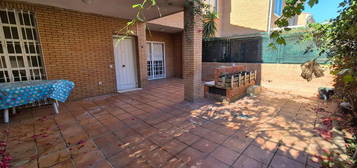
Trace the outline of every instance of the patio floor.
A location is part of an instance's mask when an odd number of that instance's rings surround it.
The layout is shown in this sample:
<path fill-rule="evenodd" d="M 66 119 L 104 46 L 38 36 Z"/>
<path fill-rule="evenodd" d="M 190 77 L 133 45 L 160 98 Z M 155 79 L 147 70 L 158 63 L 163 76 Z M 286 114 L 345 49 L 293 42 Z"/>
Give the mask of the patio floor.
<path fill-rule="evenodd" d="M 313 155 L 317 153 L 323 148 L 329 148 L 333 145 L 319 136 L 315 129 L 321 117 L 314 112 L 316 108 L 327 105 L 316 100 L 303 98 L 285 94 L 279 94 L 266 90 L 260 95 L 256 97 L 246 97 L 234 103 L 226 105 L 207 100 L 203 100 L 192 104 L 183 101 L 183 81 L 179 79 L 168 79 L 150 82 L 148 87 L 143 90 L 128 93 L 103 96 L 62 104 L 60 115 L 54 115 L 51 106 L 22 110 L 11 118 L 10 124 L 0 124 L 1 137 L 7 144 L 7 151 L 13 159 L 10 163 L 14 166 L 31 167 L 129 167 L 137 168 L 142 167 L 200 167 L 204 168 L 245 167 L 249 168 L 260 167 L 269 167 L 273 168 L 282 167 L 296 168 L 305 167 L 319 167 Z"/>

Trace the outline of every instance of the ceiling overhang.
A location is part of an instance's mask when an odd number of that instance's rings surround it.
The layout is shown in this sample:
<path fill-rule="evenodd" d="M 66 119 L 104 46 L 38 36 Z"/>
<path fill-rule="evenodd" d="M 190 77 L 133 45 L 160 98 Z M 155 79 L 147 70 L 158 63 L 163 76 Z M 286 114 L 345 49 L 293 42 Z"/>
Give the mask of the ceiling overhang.
<path fill-rule="evenodd" d="M 173 27 L 164 25 L 149 23 L 147 25 L 147 29 L 150 31 L 155 31 L 167 33 L 176 33 L 181 32 L 184 30 L 181 28 Z"/>
<path fill-rule="evenodd" d="M 133 9 L 132 6 L 134 4 L 140 3 L 144 0 L 19 0 L 25 2 L 44 5 L 56 7 L 78 11 L 88 13 L 98 14 L 101 15 L 126 19 L 131 19 L 135 17 L 137 13 L 137 9 Z M 149 7 L 144 10 L 144 15 L 146 18 L 146 20 L 150 20 L 165 16 L 182 11 L 183 12 L 184 0 L 157 0 L 157 7 Z"/>

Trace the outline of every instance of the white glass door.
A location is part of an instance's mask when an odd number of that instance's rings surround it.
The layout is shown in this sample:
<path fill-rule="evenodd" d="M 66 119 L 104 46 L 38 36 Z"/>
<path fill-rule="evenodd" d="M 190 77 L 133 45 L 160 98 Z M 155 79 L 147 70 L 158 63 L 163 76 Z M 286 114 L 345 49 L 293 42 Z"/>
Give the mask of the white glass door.
<path fill-rule="evenodd" d="M 124 91 L 135 89 L 138 87 L 137 69 L 136 54 L 135 50 L 136 51 L 134 38 L 130 37 L 125 38 L 121 40 L 121 37 L 114 37 L 113 43 L 114 47 L 114 53 L 116 72 L 117 88 L 119 92 Z"/>
<path fill-rule="evenodd" d="M 29 12 L 19 11 L 4 9 L 0 9 L 0 83 L 7 82 L 11 82 L 33 80 L 39 80 L 46 79 L 45 71 L 42 58 L 42 54 L 40 46 L 40 42 L 37 33 L 36 27 L 35 18 L 34 14 Z"/>
<path fill-rule="evenodd" d="M 147 50 L 148 55 L 147 56 L 147 64 L 148 78 L 149 80 L 165 78 L 166 77 L 165 58 L 165 47 L 164 49 L 165 44 L 162 42 L 147 42 Z"/>

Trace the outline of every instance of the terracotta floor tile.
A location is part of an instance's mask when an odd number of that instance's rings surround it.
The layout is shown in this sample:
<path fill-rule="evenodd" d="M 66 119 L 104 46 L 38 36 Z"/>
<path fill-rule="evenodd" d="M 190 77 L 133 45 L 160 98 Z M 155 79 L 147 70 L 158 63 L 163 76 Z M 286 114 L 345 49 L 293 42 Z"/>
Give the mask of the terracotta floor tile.
<path fill-rule="evenodd" d="M 167 162 L 167 164 L 162 168 L 189 168 L 189 166 L 184 163 L 185 162 L 175 157 L 171 159 Z"/>
<path fill-rule="evenodd" d="M 84 154 L 89 152 L 98 150 L 97 147 L 93 141 L 94 140 L 88 140 L 86 141 L 81 141 L 76 144 L 73 144 L 69 149 L 70 152 L 75 159 L 76 157 Z"/>
<path fill-rule="evenodd" d="M 212 131 L 210 132 L 209 132 L 207 137 L 204 137 L 207 139 L 218 144 L 222 144 L 228 137 L 229 136 L 225 135 Z"/>
<path fill-rule="evenodd" d="M 196 161 L 200 159 L 201 159 L 204 155 L 205 154 L 193 148 L 189 147 L 188 147 L 177 155 L 178 159 L 182 160 L 185 164 L 191 164 Z"/>
<path fill-rule="evenodd" d="M 119 137 L 121 139 L 122 139 L 126 138 L 130 136 L 134 136 L 138 134 L 139 133 L 137 133 L 132 129 L 128 127 L 124 128 L 121 128 L 123 129 L 113 131 L 115 135 Z"/>
<path fill-rule="evenodd" d="M 30 160 L 26 160 L 14 162 L 13 159 L 10 164 L 12 168 L 13 167 L 29 168 L 35 168 L 39 167 L 36 165 L 38 165 L 37 158 L 34 158 Z"/>
<path fill-rule="evenodd" d="M 278 143 L 268 140 L 265 138 L 257 137 L 252 143 L 252 145 L 258 146 L 263 149 L 271 151 L 273 151 L 278 147 Z"/>
<path fill-rule="evenodd" d="M 165 144 L 173 139 L 173 136 L 169 134 L 165 133 L 158 132 L 160 133 L 156 134 L 155 134 L 148 138 L 151 140 L 151 141 L 160 146 L 164 146 Z"/>
<path fill-rule="evenodd" d="M 103 134 L 107 133 L 109 130 L 101 125 L 94 125 L 96 126 L 86 127 L 84 125 L 84 128 L 87 134 L 91 137 L 97 137 L 102 135 Z"/>
<path fill-rule="evenodd" d="M 111 143 L 113 144 L 109 144 L 103 147 L 99 148 L 99 150 L 103 153 L 106 158 L 109 158 L 123 150 L 123 149 L 120 144 L 116 143 Z"/>
<path fill-rule="evenodd" d="M 190 133 L 197 135 L 201 137 L 208 137 L 210 132 L 211 132 L 210 130 L 202 127 L 197 127 L 192 129 L 191 128 Z"/>
<path fill-rule="evenodd" d="M 142 141 L 146 138 L 140 135 L 141 134 L 136 133 L 135 135 L 131 135 L 127 137 L 122 138 L 121 141 L 124 143 L 137 144 L 142 142 Z"/>
<path fill-rule="evenodd" d="M 132 153 L 133 152 L 128 149 L 126 149 L 124 150 L 119 153 L 114 155 L 110 158 L 108 160 L 113 166 L 114 167 L 124 167 L 126 166 L 131 162 L 136 159 L 138 158 Z"/>
<path fill-rule="evenodd" d="M 167 164 L 167 162 L 171 157 L 172 159 L 172 155 L 171 155 L 167 152 L 159 148 L 149 153 L 145 154 L 144 158 L 148 163 L 150 165 L 153 167 L 161 167 Z"/>
<path fill-rule="evenodd" d="M 67 150 L 58 151 L 53 153 L 47 154 L 49 155 L 41 156 L 39 159 L 39 166 L 42 167 L 48 167 L 53 166 L 59 163 L 70 159 L 71 156 L 69 151 L 66 149 Z"/>
<path fill-rule="evenodd" d="M 91 167 L 96 168 L 112 168 L 113 167 L 110 162 L 109 162 L 106 160 L 101 160 L 97 162 Z"/>
<path fill-rule="evenodd" d="M 227 136 L 234 134 L 236 131 L 232 129 L 225 126 L 220 126 L 215 129 L 218 133 L 220 133 L 225 135 L 229 135 Z"/>
<path fill-rule="evenodd" d="M 236 137 L 231 137 L 229 138 L 222 144 L 226 147 L 235 151 L 239 153 L 243 152 L 244 149 L 247 148 L 250 143 L 249 141 L 242 141 Z"/>
<path fill-rule="evenodd" d="M 211 153 L 211 156 L 229 165 L 232 165 L 234 161 L 238 158 L 239 154 L 239 153 L 233 151 L 225 147 L 221 146 L 219 147 L 218 147 L 215 151 Z"/>
<path fill-rule="evenodd" d="M 245 155 L 241 155 L 243 156 L 240 156 L 238 160 L 234 163 L 233 167 L 236 168 L 266 168 L 267 165 L 263 164 L 263 163 L 249 157 Z"/>
<path fill-rule="evenodd" d="M 68 131 L 68 133 L 63 133 L 64 138 L 66 142 L 66 143 L 70 145 L 75 144 L 81 141 L 85 141 L 89 138 L 88 136 L 83 129 L 79 128 L 82 130 L 80 131 L 76 131 L 78 130 L 71 132 L 73 131 Z"/>
<path fill-rule="evenodd" d="M 332 144 L 317 136 L 314 130 L 314 121 L 320 119 L 315 116 L 306 118 L 320 102 L 286 94 L 279 94 L 266 90 L 256 97 L 245 97 L 229 104 L 217 104 L 209 100 L 203 100 L 192 103 L 184 101 L 184 85 L 182 80 L 176 79 L 149 81 L 145 89 L 140 91 L 95 97 L 77 101 L 66 102 L 60 106 L 60 114 L 54 115 L 51 106 L 28 109 L 19 109 L 17 115 L 13 116 L 10 124 L 0 124 L 0 140 L 6 140 L 8 145 L 8 151 L 14 159 L 11 164 L 15 166 L 34 167 L 38 164 L 42 166 L 70 167 L 71 160 L 79 167 L 145 167 L 149 166 L 178 167 L 225 167 L 233 162 L 234 167 L 266 167 L 269 160 L 273 163 L 271 167 L 277 166 L 278 163 L 296 165 L 303 164 L 307 161 L 307 166 L 316 168 L 320 165 L 311 161 L 313 154 L 318 154 L 321 148 L 330 148 Z M 226 112 L 231 116 L 217 115 L 215 119 L 207 120 L 202 118 L 207 112 Z M 243 113 L 253 118 L 249 120 L 232 118 L 232 113 Z M 278 150 L 273 160 L 269 159 L 275 150 Z M 277 144 L 281 139 L 284 144 L 277 148 Z M 164 159 L 153 157 L 156 155 L 162 155 Z M 39 163 L 36 162 L 39 155 Z M 209 154 L 213 149 L 213 153 Z"/>
<path fill-rule="evenodd" d="M 219 145 L 215 143 L 207 140 L 206 139 L 202 139 L 198 141 L 191 146 L 196 149 L 197 149 L 202 152 L 207 154 L 208 153 L 212 152 L 212 151 Z"/>
<path fill-rule="evenodd" d="M 124 120 L 129 118 L 133 116 L 132 115 L 128 113 L 122 113 L 124 114 L 119 114 L 115 116 L 120 120 Z"/>
<path fill-rule="evenodd" d="M 173 139 L 173 140 L 169 142 L 165 145 L 162 148 L 167 151 L 172 155 L 175 155 L 181 151 L 185 148 L 187 147 L 187 145 L 177 140 Z"/>
<path fill-rule="evenodd" d="M 197 161 L 193 164 L 192 165 L 191 167 L 206 168 L 229 168 L 230 166 L 212 157 L 207 157 L 207 158 Z"/>
<path fill-rule="evenodd" d="M 304 164 L 307 160 L 308 154 L 306 152 L 297 150 L 290 147 L 288 147 L 283 145 L 279 147 L 277 153 L 275 154 L 279 155 L 284 156 L 289 158 L 300 162 Z"/>
<path fill-rule="evenodd" d="M 13 159 L 12 158 L 12 162 L 22 162 L 32 160 L 32 159 L 37 157 L 37 153 L 36 144 L 33 142 L 26 142 L 28 143 L 23 143 L 15 145 L 10 145 L 7 147 L 7 151 Z"/>
<path fill-rule="evenodd" d="M 152 168 L 147 162 L 146 160 L 142 159 L 138 159 L 134 160 L 129 164 L 126 166 L 124 167 L 129 168 Z"/>
<path fill-rule="evenodd" d="M 75 163 L 77 168 L 81 167 L 85 168 L 87 167 L 91 167 L 95 165 L 99 162 L 105 159 L 104 158 L 103 154 L 100 151 L 96 150 L 97 151 L 92 151 L 84 153 L 81 154 L 76 156 L 74 159 Z"/>
<path fill-rule="evenodd" d="M 53 168 L 75 168 L 75 165 L 71 159 L 64 161 L 56 164 L 56 165 L 50 167 Z"/>
<path fill-rule="evenodd" d="M 40 137 L 36 139 L 37 143 L 37 148 L 39 156 L 40 155 L 46 155 L 52 152 L 53 152 L 65 149 L 66 147 L 66 146 L 65 142 L 60 134 L 55 134 L 55 135 L 44 138 L 40 138 Z"/>
<path fill-rule="evenodd" d="M 265 150 L 253 145 L 250 145 L 243 153 L 243 155 L 246 155 L 259 161 L 265 164 L 268 164 L 274 155 L 274 151 Z"/>
<path fill-rule="evenodd" d="M 146 128 L 135 130 L 144 137 L 149 137 L 157 133 L 159 131 L 155 128 L 153 127 L 150 127 Z"/>
<path fill-rule="evenodd" d="M 305 164 L 299 162 L 288 158 L 284 156 L 279 155 L 275 155 L 270 165 L 270 167 L 275 168 L 304 168 L 305 166 Z"/>
<path fill-rule="evenodd" d="M 98 148 L 101 148 L 110 144 L 116 144 L 120 142 L 118 137 L 112 133 L 110 132 L 108 133 L 103 135 L 99 137 L 94 138 L 93 140 L 95 144 L 96 144 Z"/>
<path fill-rule="evenodd" d="M 186 133 L 182 134 L 183 135 L 177 137 L 178 140 L 188 145 L 190 145 L 199 140 L 201 138 L 197 136 L 190 133 Z"/>
<path fill-rule="evenodd" d="M 307 165 L 312 168 L 320 168 L 321 166 L 319 159 L 317 157 L 310 155 L 308 155 L 307 161 Z"/>

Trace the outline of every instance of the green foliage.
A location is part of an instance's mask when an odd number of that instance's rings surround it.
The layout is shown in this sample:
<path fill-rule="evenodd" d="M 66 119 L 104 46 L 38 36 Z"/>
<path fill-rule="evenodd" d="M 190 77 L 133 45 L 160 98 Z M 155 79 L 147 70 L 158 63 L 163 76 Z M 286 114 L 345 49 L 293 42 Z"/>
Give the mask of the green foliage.
<path fill-rule="evenodd" d="M 324 151 L 322 157 L 320 157 L 320 161 L 322 166 L 322 168 L 350 168 L 351 166 L 351 161 L 349 160 L 342 160 L 340 156 L 341 154 L 334 151 Z"/>
<path fill-rule="evenodd" d="M 209 6 L 205 1 L 206 0 L 185 0 L 185 6 L 189 6 L 193 7 L 193 14 L 196 15 L 202 16 L 206 13 L 209 12 L 210 8 L 210 4 Z"/>
<path fill-rule="evenodd" d="M 202 22 L 203 20 L 204 26 L 204 37 L 213 37 L 216 31 L 216 25 L 214 21 L 219 17 L 216 13 L 210 11 L 210 5 L 209 5 L 204 1 L 206 0 L 185 0 L 185 6 L 192 6 L 193 8 L 192 13 L 193 11 L 193 15 L 199 15 L 203 17 Z M 157 4 L 157 0 L 142 0 L 142 2 L 140 3 L 133 4 L 131 7 L 138 10 L 135 18 L 127 22 L 126 26 L 122 29 L 119 31 L 125 35 L 122 39 L 126 36 L 134 34 L 133 27 L 139 22 L 146 22 L 146 19 L 143 13 L 144 8 L 157 7 L 157 8 L 160 13 L 159 7 Z M 192 23 L 188 23 L 190 24 L 194 24 L 193 20 Z"/>
<path fill-rule="evenodd" d="M 336 152 L 331 150 L 331 151 L 324 150 L 322 154 L 322 156 L 318 156 L 323 168 L 347 168 L 356 167 L 357 161 L 355 157 L 356 157 L 357 153 L 357 139 L 356 135 L 351 138 L 352 139 L 347 138 L 345 139 L 346 145 L 346 154 L 342 154 Z"/>
<path fill-rule="evenodd" d="M 311 7 L 318 3 L 318 0 L 286 0 L 285 6 L 282 12 L 282 16 L 277 20 L 276 19 L 275 24 L 279 27 L 285 27 L 289 26 L 289 19 L 297 15 L 299 15 L 304 11 L 305 7 L 305 3 L 307 2 L 310 7 Z M 273 32 L 271 38 L 273 39 L 273 43 L 279 44 L 281 45 L 285 45 L 285 41 L 284 38 L 280 37 L 283 32 L 283 30 L 278 30 Z M 284 29 L 285 31 L 289 31 L 289 29 Z M 271 46 L 274 46 L 276 44 L 271 44 Z"/>
<path fill-rule="evenodd" d="M 134 4 L 133 3 L 132 8 L 139 10 L 138 11 L 135 17 L 131 20 L 127 22 L 126 26 L 119 31 L 125 35 L 120 39 L 124 39 L 126 37 L 124 36 L 132 35 L 134 34 L 133 27 L 139 22 L 146 22 L 146 19 L 144 15 L 143 16 L 143 11 L 145 8 L 152 7 L 157 7 L 157 0 L 144 0 L 140 3 Z"/>
<path fill-rule="evenodd" d="M 353 118 L 351 121 L 357 121 L 357 0 L 341 0 L 339 15 L 335 18 L 330 20 L 330 22 L 325 24 L 312 24 L 308 26 L 307 33 L 304 35 L 303 40 L 313 40 L 319 49 L 320 53 L 319 55 L 325 54 L 329 55 L 331 74 L 335 75 L 334 88 L 335 86 L 335 98 L 341 101 L 349 103 L 352 108 L 350 112 Z M 357 167 L 357 156 L 356 137 L 353 139 L 347 148 L 348 160 L 341 160 L 340 154 L 333 152 L 326 152 L 322 160 L 323 167 Z M 288 0 L 289 2 L 283 11 L 283 16 L 275 22 L 280 27 L 287 26 L 286 21 L 291 17 L 297 15 L 305 8 L 298 3 L 306 2 L 302 0 L 298 1 L 292 0 Z M 282 31 L 272 32 L 271 37 L 276 44 L 284 44 L 284 41 L 279 38 L 282 37 Z M 316 0 L 310 0 L 308 3 L 309 7 L 314 5 L 319 2 Z M 310 52 L 311 48 L 307 48 L 306 52 Z"/>
<path fill-rule="evenodd" d="M 352 105 L 352 113 L 355 118 L 357 118 L 357 28 L 357 2 L 354 0 L 345 0 L 340 4 L 341 6 L 340 15 L 333 19 L 329 25 L 318 31 L 321 35 L 323 32 L 324 36 L 323 39 L 327 40 L 321 44 L 326 50 L 324 51 L 329 53 L 332 63 L 331 67 L 333 71 L 337 72 L 335 84 L 336 94 L 341 100 L 348 102 Z"/>
<path fill-rule="evenodd" d="M 313 40 L 319 49 L 320 54 L 318 55 L 327 54 L 331 62 L 331 72 L 336 76 L 335 83 L 335 95 L 342 101 L 349 102 L 352 107 L 352 115 L 357 118 L 357 0 L 341 0 L 339 15 L 334 19 L 330 20 L 330 22 L 326 24 L 312 24 L 308 26 L 307 32 L 302 39 L 309 40 Z M 288 19 L 296 15 L 299 15 L 304 9 L 304 4 L 306 1 L 309 6 L 313 6 L 318 3 L 318 0 L 287 0 L 286 6 L 283 10 L 282 16 L 275 22 L 279 27 L 286 27 Z M 271 46 L 278 44 L 284 45 L 286 43 L 282 35 L 284 31 L 280 30 L 271 33 L 271 38 L 275 42 Z M 307 48 L 305 52 L 311 52 L 312 48 Z"/>
<path fill-rule="evenodd" d="M 216 29 L 217 31 L 216 25 L 216 21 L 218 18 L 218 14 L 215 12 L 213 12 L 209 11 L 203 15 L 203 26 L 204 28 L 203 33 L 203 37 L 206 38 L 214 37 L 215 35 Z"/>

